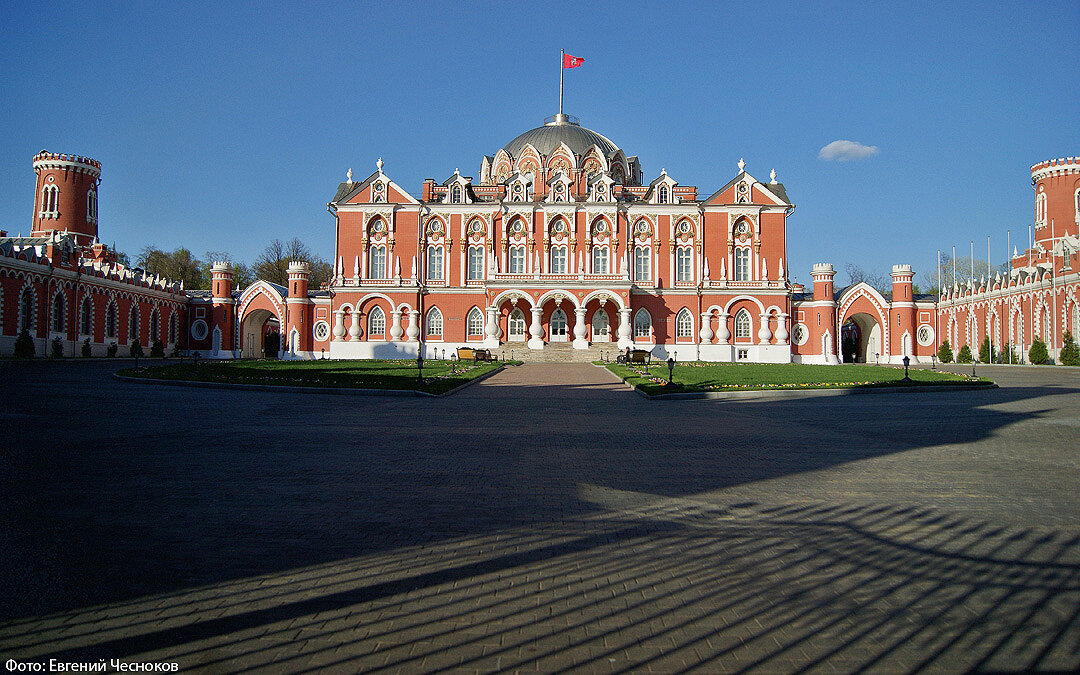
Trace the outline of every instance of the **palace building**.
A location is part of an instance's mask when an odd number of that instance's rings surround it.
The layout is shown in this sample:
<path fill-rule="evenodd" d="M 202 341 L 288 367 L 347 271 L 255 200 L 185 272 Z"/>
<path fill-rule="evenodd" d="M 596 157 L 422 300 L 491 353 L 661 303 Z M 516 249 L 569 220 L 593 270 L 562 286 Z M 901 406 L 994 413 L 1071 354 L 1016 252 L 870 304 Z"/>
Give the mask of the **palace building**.
<path fill-rule="evenodd" d="M 966 289 L 952 288 L 941 298 L 914 295 L 911 266 L 894 265 L 891 294 L 862 283 L 836 290 L 832 265 L 814 265 L 812 291 L 792 282 L 788 275 L 787 226 L 795 206 L 772 170 L 766 183 L 752 176 L 741 159 L 730 181 L 706 194 L 663 171 L 648 180 L 637 157 L 568 115 L 558 114 L 481 159 L 477 178 L 454 171 L 445 181 L 425 180 L 417 197 L 393 181 L 380 158 L 373 173 L 357 182 L 350 171 L 327 205 L 335 228 L 334 275 L 325 288 L 309 289 L 307 265 L 291 264 L 286 287 L 263 280 L 235 289 L 229 263 L 214 263 L 210 291 L 194 291 L 116 264 L 116 255 L 97 241 L 96 202 L 100 164 L 86 158 L 40 153 L 33 162 L 38 179 L 31 237 L 0 237 L 0 353 L 10 354 L 17 334 L 26 327 L 44 354 L 46 343 L 59 336 L 70 354 L 88 337 L 95 354 L 136 339 L 214 358 L 430 358 L 450 356 L 458 346 L 483 346 L 528 359 L 589 360 L 630 347 L 684 360 L 817 363 L 931 361 L 944 335 L 956 349 L 993 330 L 997 340 L 1029 345 L 1031 335 L 1047 335 L 1053 350 L 1067 321 L 1077 324 L 1077 262 L 1055 257 L 1076 249 L 1080 178 L 1074 158 L 1039 164 L 1031 170 L 1043 218 L 1035 248 L 1015 258 L 1012 275 Z"/>

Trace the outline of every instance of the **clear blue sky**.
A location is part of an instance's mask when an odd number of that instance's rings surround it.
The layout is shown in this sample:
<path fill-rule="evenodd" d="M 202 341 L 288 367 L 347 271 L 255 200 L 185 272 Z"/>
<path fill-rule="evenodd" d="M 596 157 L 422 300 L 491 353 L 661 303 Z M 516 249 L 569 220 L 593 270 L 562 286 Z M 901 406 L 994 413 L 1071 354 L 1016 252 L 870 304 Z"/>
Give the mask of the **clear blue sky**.
<path fill-rule="evenodd" d="M 332 220 L 324 207 L 348 168 L 365 178 L 381 155 L 387 174 L 413 193 L 427 176 L 442 181 L 457 168 L 476 176 L 481 158 L 556 111 L 559 48 L 587 60 L 566 75 L 566 110 L 641 159 L 649 179 L 662 169 L 707 195 L 733 177 L 740 156 L 761 181 L 775 168 L 798 209 L 789 221 L 789 270 L 805 282 L 813 262 L 854 263 L 881 273 L 901 261 L 929 274 L 936 250 L 976 241 L 977 255 L 985 255 L 985 236 L 993 235 L 996 258 L 1004 259 L 1006 228 L 1023 240 L 1033 212 L 1028 167 L 1041 159 L 1080 154 L 1080 2 L 939 4 L 855 3 L 365 3 L 233 4 L 8 2 L 0 5 L 0 229 L 28 232 L 33 201 L 31 158 L 40 149 L 92 156 L 104 163 L 99 212 L 103 239 L 134 255 L 148 243 L 166 249 L 223 250 L 250 262 L 271 238 L 300 237 L 326 258 L 332 253 Z M 878 148 L 875 155 L 845 162 L 820 159 L 819 150 L 838 139 Z"/>

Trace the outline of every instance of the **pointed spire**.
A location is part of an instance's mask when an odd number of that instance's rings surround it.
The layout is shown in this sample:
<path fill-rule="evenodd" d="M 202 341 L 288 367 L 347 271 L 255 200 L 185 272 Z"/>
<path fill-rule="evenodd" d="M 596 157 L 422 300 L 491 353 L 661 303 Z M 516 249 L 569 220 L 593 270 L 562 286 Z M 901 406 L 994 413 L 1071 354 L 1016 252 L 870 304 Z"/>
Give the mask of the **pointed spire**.
<path fill-rule="evenodd" d="M 720 277 L 721 280 L 726 280 L 726 259 L 722 258 L 721 260 Z"/>
<path fill-rule="evenodd" d="M 710 274 L 708 258 L 706 256 L 703 263 L 703 277 L 705 280 L 709 280 L 709 274 Z"/>

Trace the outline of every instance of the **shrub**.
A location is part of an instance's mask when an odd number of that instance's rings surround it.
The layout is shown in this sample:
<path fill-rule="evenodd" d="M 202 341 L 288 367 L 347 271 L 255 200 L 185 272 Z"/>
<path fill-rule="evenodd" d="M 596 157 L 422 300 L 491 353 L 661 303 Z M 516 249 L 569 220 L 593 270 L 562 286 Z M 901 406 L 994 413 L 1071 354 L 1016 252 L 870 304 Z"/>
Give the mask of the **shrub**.
<path fill-rule="evenodd" d="M 1029 359 L 1032 364 L 1041 364 L 1046 363 L 1049 359 L 1047 348 L 1045 343 L 1037 337 L 1033 340 L 1031 348 L 1029 350 Z"/>
<path fill-rule="evenodd" d="M 151 347 L 150 356 L 157 358 L 163 358 L 165 355 L 164 350 L 164 346 L 159 338 L 153 342 Z"/>
<path fill-rule="evenodd" d="M 35 349 L 34 342 L 25 328 L 19 334 L 15 342 L 14 349 L 14 355 L 16 358 L 27 359 L 32 358 L 35 354 Z"/>
<path fill-rule="evenodd" d="M 953 360 L 953 352 L 949 343 L 946 339 L 939 347 L 937 355 L 940 362 L 945 363 L 951 363 Z"/>
<path fill-rule="evenodd" d="M 134 358 L 143 357 L 143 351 L 141 343 L 139 340 L 136 340 L 131 343 L 129 350 L 130 356 Z"/>
<path fill-rule="evenodd" d="M 1021 361 L 1020 356 L 1013 345 L 1006 343 L 999 352 L 999 363 L 1010 364 L 1019 364 Z"/>
<path fill-rule="evenodd" d="M 972 362 L 972 355 L 971 350 L 969 345 L 964 345 L 960 350 L 957 356 L 957 363 L 964 364 L 968 364 Z"/>
<path fill-rule="evenodd" d="M 83 342 L 81 348 L 81 356 L 85 358 L 90 358 L 92 353 L 91 351 L 90 338 L 86 338 Z"/>
<path fill-rule="evenodd" d="M 984 339 L 979 349 L 979 362 L 984 363 L 991 363 L 993 355 L 991 350 L 990 339 L 988 334 Z"/>
<path fill-rule="evenodd" d="M 107 357 L 115 357 L 118 351 L 118 344 L 114 342 L 109 344 L 107 348 Z"/>
<path fill-rule="evenodd" d="M 63 358 L 63 346 L 61 338 L 57 337 L 51 341 L 51 358 Z"/>
<path fill-rule="evenodd" d="M 1071 331 L 1065 331 L 1063 338 L 1063 345 L 1059 357 L 1059 361 L 1062 365 L 1075 366 L 1080 366 L 1080 351 L 1072 334 Z"/>

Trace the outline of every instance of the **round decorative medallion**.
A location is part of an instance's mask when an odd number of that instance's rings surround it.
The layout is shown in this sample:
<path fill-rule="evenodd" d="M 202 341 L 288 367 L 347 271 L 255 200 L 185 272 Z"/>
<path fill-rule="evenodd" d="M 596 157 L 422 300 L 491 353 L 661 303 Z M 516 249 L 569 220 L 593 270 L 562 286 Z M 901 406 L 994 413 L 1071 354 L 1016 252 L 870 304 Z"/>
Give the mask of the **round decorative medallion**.
<path fill-rule="evenodd" d="M 635 226 L 635 231 L 639 234 L 647 234 L 649 231 L 649 226 L 647 222 L 643 221 L 638 221 Z"/>
<path fill-rule="evenodd" d="M 795 344 L 800 346 L 806 343 L 809 333 L 806 327 L 802 324 L 796 324 L 792 327 L 791 336 L 791 341 Z"/>
<path fill-rule="evenodd" d="M 376 182 L 373 186 L 373 190 L 377 193 L 381 193 L 384 189 L 384 185 L 380 182 Z"/>
<path fill-rule="evenodd" d="M 684 234 L 690 233 L 691 228 L 690 223 L 684 221 L 679 224 L 678 228 L 678 232 Z"/>
<path fill-rule="evenodd" d="M 55 179 L 54 176 L 50 175 L 47 178 L 47 182 L 52 183 L 53 183 Z"/>
<path fill-rule="evenodd" d="M 325 341 L 329 335 L 330 331 L 330 328 L 327 322 L 323 321 L 319 321 L 314 326 L 313 331 L 313 335 L 316 341 Z"/>
<path fill-rule="evenodd" d="M 917 332 L 917 341 L 922 346 L 927 346 L 931 345 L 934 339 L 934 332 L 932 327 L 928 325 L 921 325 Z"/>
<path fill-rule="evenodd" d="M 429 232 L 433 234 L 438 234 L 442 232 L 442 226 L 441 222 L 437 219 L 433 219 L 429 225 Z"/>
<path fill-rule="evenodd" d="M 190 331 L 191 337 L 195 340 L 200 341 L 206 339 L 208 332 L 208 327 L 205 321 L 201 319 L 198 319 L 192 323 Z"/>
<path fill-rule="evenodd" d="M 385 225 L 380 219 L 372 224 L 371 230 L 375 233 L 382 233 L 385 229 Z"/>
<path fill-rule="evenodd" d="M 747 192 L 748 187 L 746 183 L 740 183 L 738 187 L 738 192 L 743 193 Z"/>
<path fill-rule="evenodd" d="M 474 233 L 478 233 L 482 232 L 483 228 L 483 224 L 478 221 L 474 221 L 470 223 L 469 228 L 470 232 Z"/>
<path fill-rule="evenodd" d="M 552 228 L 555 233 L 563 233 L 566 228 L 565 223 L 558 221 L 554 223 Z"/>

